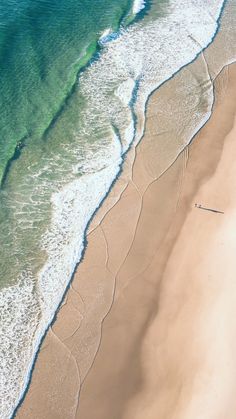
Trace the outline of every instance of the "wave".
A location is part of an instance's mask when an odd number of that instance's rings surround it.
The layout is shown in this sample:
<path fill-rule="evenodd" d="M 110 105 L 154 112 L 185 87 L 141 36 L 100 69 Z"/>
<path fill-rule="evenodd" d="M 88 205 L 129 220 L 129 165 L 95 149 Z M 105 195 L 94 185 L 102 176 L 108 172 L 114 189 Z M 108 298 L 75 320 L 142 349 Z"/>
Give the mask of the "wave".
<path fill-rule="evenodd" d="M 68 165 L 70 173 L 65 184 L 53 185 L 54 191 L 51 196 L 52 218 L 41 239 L 41 250 L 47 254 L 46 261 L 35 277 L 35 273 L 28 269 L 21 272 L 18 283 L 1 291 L 0 302 L 4 316 L 2 335 L 4 342 L 2 356 L 4 386 L 1 386 L 2 418 L 8 418 L 23 395 L 27 387 L 38 346 L 46 330 L 51 323 L 72 277 L 76 265 L 81 259 L 85 245 L 85 234 L 91 219 L 111 189 L 112 185 L 119 175 L 125 155 L 132 143 L 138 143 L 143 133 L 145 120 L 145 109 L 148 98 L 153 91 L 196 57 L 213 39 L 219 28 L 219 19 L 225 4 L 221 1 L 189 1 L 187 7 L 184 0 L 172 1 L 169 13 L 158 21 L 139 22 L 134 25 L 122 30 L 118 37 L 105 44 L 99 59 L 94 61 L 80 77 L 78 89 L 80 95 L 87 98 L 88 104 L 80 115 L 83 122 L 80 126 L 80 132 L 73 135 L 80 145 L 79 136 L 91 138 L 97 131 L 101 132 L 101 141 L 95 144 L 90 141 L 83 160 L 78 161 L 82 149 L 74 147 L 77 142 L 70 144 L 62 151 L 70 154 Z M 29 181 L 39 179 L 44 170 L 53 174 L 56 167 L 67 171 L 62 166 L 62 160 L 57 159 L 53 150 L 52 158 L 48 157 L 45 168 L 36 172 L 33 163 L 29 168 L 32 172 Z M 213 99 L 212 91 L 208 101 L 208 114 L 199 114 L 193 122 L 192 136 L 209 116 Z M 48 184 L 44 183 L 39 185 L 44 195 Z M 78 165 L 81 171 L 78 177 Z M 21 352 L 21 359 L 17 356 Z"/>
<path fill-rule="evenodd" d="M 12 161 L 19 150 L 19 144 L 27 145 L 45 135 L 55 121 L 73 92 L 79 74 L 99 51 L 99 33 L 103 31 L 106 26 L 110 26 L 114 32 L 118 30 L 124 16 L 130 8 L 130 0 L 104 0 L 102 8 L 96 0 L 87 1 L 85 8 L 83 1 L 62 0 L 59 5 L 55 0 L 48 2 L 24 0 L 19 3 L 15 0 L 6 0 L 0 10 L 0 55 L 1 59 L 0 78 L 0 102 L 2 110 L 0 117 L 0 145 L 1 149 L 0 162 L 0 181 L 8 175 Z M 13 122 L 12 114 L 16 116 L 17 123 Z M 85 52 L 77 57 L 81 51 Z"/>
<path fill-rule="evenodd" d="M 145 8 L 146 1 L 144 0 L 134 0 L 133 7 L 132 12 L 133 10 L 133 14 L 137 14 L 142 10 Z"/>

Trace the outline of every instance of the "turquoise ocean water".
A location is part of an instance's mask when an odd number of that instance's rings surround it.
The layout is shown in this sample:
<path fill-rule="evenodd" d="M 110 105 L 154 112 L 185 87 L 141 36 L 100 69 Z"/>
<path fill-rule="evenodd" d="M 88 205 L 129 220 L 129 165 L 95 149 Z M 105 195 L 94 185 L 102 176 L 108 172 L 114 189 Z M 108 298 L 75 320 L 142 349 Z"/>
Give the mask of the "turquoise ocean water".
<path fill-rule="evenodd" d="M 131 0 L 103 0 L 98 2 L 94 0 L 70 0 L 66 1 L 30 0 L 12 1 L 4 0 L 0 6 L 0 104 L 1 108 L 0 125 L 0 145 L 1 149 L 0 174 L 2 179 L 8 161 L 14 154 L 18 144 L 18 148 L 30 141 L 37 141 L 43 136 L 62 107 L 74 84 L 79 70 L 93 54 L 97 47 L 97 40 L 105 29 L 110 28 L 116 31 L 123 20 L 128 16 L 131 5 Z"/>
<path fill-rule="evenodd" d="M 25 239 L 24 229 L 29 230 L 29 222 L 32 224 L 30 230 L 35 232 L 37 236 L 45 226 L 45 216 L 44 211 L 48 211 L 48 202 L 38 200 L 40 194 L 37 190 L 37 186 L 42 188 L 43 179 L 51 181 L 51 186 L 46 185 L 48 198 L 55 187 L 54 180 L 60 183 L 66 180 L 66 175 L 62 173 L 65 169 L 61 156 L 65 161 L 64 148 L 73 141 L 73 134 L 69 129 L 73 129 L 74 123 L 79 123 L 80 111 L 85 98 L 81 97 L 80 102 L 75 110 L 76 115 L 70 115 L 60 128 L 54 126 L 68 104 L 66 102 L 73 95 L 73 91 L 80 68 L 84 66 L 97 50 L 99 36 L 108 28 L 115 32 L 119 26 L 130 15 L 131 0 L 111 1 L 46 1 L 24 1 L 5 1 L 0 6 L 0 132 L 0 176 L 2 185 L 0 195 L 1 212 L 0 217 L 0 233 L 5 243 L 0 256 L 4 274 L 0 281 L 0 286 L 15 280 L 17 271 L 13 266 L 9 269 L 10 257 L 25 258 L 24 268 L 35 258 L 35 248 L 31 238 Z M 59 159 L 60 168 L 44 169 L 40 176 L 38 172 L 42 167 L 41 162 L 45 159 Z M 35 205 L 26 202 L 25 196 L 31 194 Z M 30 178 L 31 186 L 26 184 Z M 36 188 L 33 193 L 32 182 Z M 70 166 L 70 156 L 67 164 Z"/>
<path fill-rule="evenodd" d="M 144 121 L 146 100 L 150 93 L 182 67 L 193 59 L 211 40 L 218 28 L 218 20 L 223 4 L 221 0 L 195 1 L 155 0 L 146 2 L 125 0 L 3 0 L 0 5 L 0 238 L 0 311 L 1 341 L 0 362 L 2 367 L 0 388 L 1 412 L 0 416 L 4 419 L 10 416 L 27 382 L 28 372 L 39 342 L 46 328 L 51 321 L 83 250 L 84 232 L 87 224 L 119 173 L 125 153 L 133 140 L 139 141 Z M 137 120 L 141 128 L 136 130 Z"/>

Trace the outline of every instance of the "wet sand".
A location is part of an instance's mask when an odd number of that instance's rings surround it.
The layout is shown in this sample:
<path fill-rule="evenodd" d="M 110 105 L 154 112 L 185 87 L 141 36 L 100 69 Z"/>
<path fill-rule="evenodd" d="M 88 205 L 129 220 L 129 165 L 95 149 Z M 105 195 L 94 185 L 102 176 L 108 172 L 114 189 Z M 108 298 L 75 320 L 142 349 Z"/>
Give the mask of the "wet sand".
<path fill-rule="evenodd" d="M 225 67 L 215 82 L 216 100 L 213 115 L 188 148 L 184 145 L 188 138 L 190 122 L 194 115 L 183 105 L 184 115 L 175 112 L 176 102 L 170 103 L 175 95 L 181 104 L 185 98 L 192 101 L 195 95 L 203 113 L 208 109 L 203 91 L 212 89 L 204 54 L 199 59 L 152 96 L 149 102 L 145 134 L 141 143 L 130 151 L 121 177 L 97 214 L 90 228 L 85 258 L 80 265 L 62 306 L 42 345 L 34 370 L 29 390 L 16 418 L 85 419 L 185 419 L 206 418 L 233 419 L 235 410 L 233 393 L 235 389 L 234 370 L 236 293 L 234 277 L 236 270 L 235 252 L 236 248 L 236 167 L 235 163 L 236 149 L 236 66 Z M 186 96 L 179 87 L 185 84 L 186 76 L 198 80 L 197 88 Z M 195 207 L 195 203 L 221 210 L 224 214 L 213 213 Z M 176 141 L 185 148 L 175 160 Z M 169 114 L 161 111 L 169 105 Z"/>

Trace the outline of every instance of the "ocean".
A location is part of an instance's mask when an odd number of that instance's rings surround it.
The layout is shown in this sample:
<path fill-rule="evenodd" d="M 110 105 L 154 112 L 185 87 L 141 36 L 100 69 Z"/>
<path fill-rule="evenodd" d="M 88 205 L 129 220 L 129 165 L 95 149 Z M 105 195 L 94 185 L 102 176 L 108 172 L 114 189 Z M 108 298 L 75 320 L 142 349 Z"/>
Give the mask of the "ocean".
<path fill-rule="evenodd" d="M 11 417 L 27 385 L 34 358 L 43 335 L 52 320 L 84 251 L 86 229 L 93 215 L 105 197 L 122 169 L 124 158 L 132 143 L 137 143 L 142 136 L 145 124 L 145 108 L 148 98 L 153 91 L 191 61 L 212 41 L 219 27 L 221 14 L 225 3 L 221 0 L 138 0 L 56 0 L 4 0 L 0 6 L 0 183 L 0 264 L 1 268 L 0 287 L 0 418 L 5 419 Z M 191 136 L 209 118 L 212 101 L 211 94 L 209 100 L 209 112 L 193 121 Z"/>

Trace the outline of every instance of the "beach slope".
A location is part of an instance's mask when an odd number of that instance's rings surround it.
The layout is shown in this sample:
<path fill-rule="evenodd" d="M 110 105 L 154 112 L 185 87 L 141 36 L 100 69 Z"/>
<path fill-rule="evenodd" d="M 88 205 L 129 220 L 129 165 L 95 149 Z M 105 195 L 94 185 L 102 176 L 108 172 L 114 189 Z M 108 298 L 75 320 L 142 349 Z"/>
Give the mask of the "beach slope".
<path fill-rule="evenodd" d="M 152 137 L 158 135 L 155 111 L 148 113 L 145 137 L 136 149 L 131 152 L 122 176 L 109 197 L 110 204 L 101 210 L 91 227 L 85 259 L 80 266 L 64 303 L 41 348 L 27 395 L 17 414 L 17 418 L 130 419 L 186 419 L 235 419 L 235 398 L 234 355 L 236 347 L 236 284 L 235 280 L 236 266 L 236 163 L 236 65 L 225 66 L 215 81 L 215 102 L 212 117 L 164 174 L 158 164 L 165 159 L 165 141 L 154 142 Z M 156 99 L 154 94 L 149 106 L 152 110 Z M 168 90 L 174 82 L 164 91 L 168 99 Z M 132 166 L 132 177 L 128 175 Z"/>

